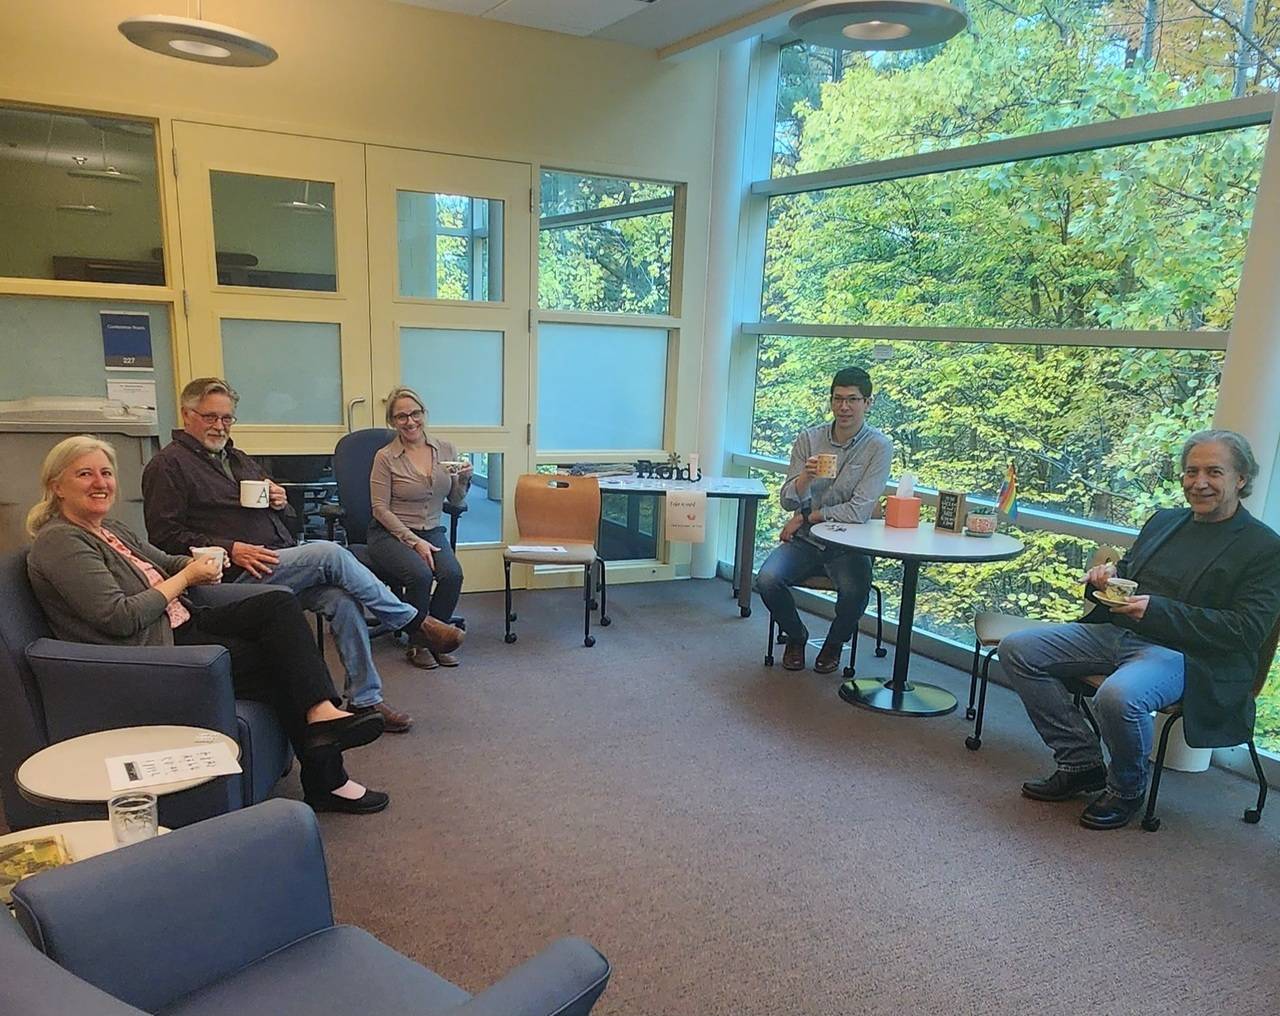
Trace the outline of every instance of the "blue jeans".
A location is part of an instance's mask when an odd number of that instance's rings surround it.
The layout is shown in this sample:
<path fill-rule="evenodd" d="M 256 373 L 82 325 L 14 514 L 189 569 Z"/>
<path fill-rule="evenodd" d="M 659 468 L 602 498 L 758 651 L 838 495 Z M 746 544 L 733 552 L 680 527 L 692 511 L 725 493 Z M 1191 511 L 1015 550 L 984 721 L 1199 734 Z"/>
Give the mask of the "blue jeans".
<path fill-rule="evenodd" d="M 1107 678 L 1093 698 L 1093 710 L 1110 756 L 1106 788 L 1117 796 L 1130 799 L 1142 797 L 1146 788 L 1146 762 L 1152 747 L 1154 723 L 1151 713 L 1182 699 L 1185 681 L 1185 662 L 1182 652 L 1153 643 L 1115 624 L 1069 623 L 1019 632 L 1003 640 L 998 648 L 1001 662 L 1037 731 L 1053 752 L 1059 769 L 1074 773 L 1104 764 L 1100 743 L 1060 679 L 1105 674 Z"/>
<path fill-rule="evenodd" d="M 345 690 L 348 701 L 356 707 L 372 706 L 382 701 L 382 683 L 373 661 L 365 610 L 387 626 L 399 630 L 414 621 L 419 614 L 414 607 L 401 601 L 375 575 L 344 548 L 328 541 L 314 541 L 278 551 L 279 562 L 270 574 L 258 579 L 245 572 L 236 581 L 242 583 L 265 583 L 286 586 L 296 594 L 303 608 L 318 613 L 329 622 L 346 675 Z"/>
<path fill-rule="evenodd" d="M 799 616 L 790 586 L 813 576 L 826 574 L 836 586 L 837 596 L 835 615 L 826 639 L 828 645 L 838 646 L 849 640 L 867 606 L 871 585 L 872 560 L 869 556 L 854 552 L 823 552 L 810 544 L 793 540 L 776 546 L 758 572 L 754 586 L 790 643 L 803 642 L 808 639 L 808 631 Z"/>

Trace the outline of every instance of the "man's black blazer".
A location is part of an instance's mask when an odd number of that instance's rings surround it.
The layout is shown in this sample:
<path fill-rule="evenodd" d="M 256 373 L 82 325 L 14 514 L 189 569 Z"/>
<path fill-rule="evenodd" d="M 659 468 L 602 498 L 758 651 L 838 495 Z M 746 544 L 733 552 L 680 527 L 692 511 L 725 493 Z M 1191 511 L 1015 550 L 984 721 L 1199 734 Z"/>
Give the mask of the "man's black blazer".
<path fill-rule="evenodd" d="M 1280 537 L 1241 506 L 1231 519 L 1214 525 L 1226 526 L 1235 537 L 1190 580 L 1177 598 L 1152 594 L 1143 619 L 1134 622 L 1099 605 L 1082 620 L 1088 623 L 1114 623 L 1183 653 L 1187 670 L 1184 698 L 1184 737 L 1192 747 L 1224 747 L 1244 743 L 1252 737 L 1255 713 L 1252 690 L 1259 663 L 1260 650 L 1280 616 Z M 1118 575 L 1137 580 L 1141 594 L 1142 571 L 1172 534 L 1192 519 L 1190 508 L 1158 510 L 1145 524 L 1133 546 L 1117 566 Z"/>

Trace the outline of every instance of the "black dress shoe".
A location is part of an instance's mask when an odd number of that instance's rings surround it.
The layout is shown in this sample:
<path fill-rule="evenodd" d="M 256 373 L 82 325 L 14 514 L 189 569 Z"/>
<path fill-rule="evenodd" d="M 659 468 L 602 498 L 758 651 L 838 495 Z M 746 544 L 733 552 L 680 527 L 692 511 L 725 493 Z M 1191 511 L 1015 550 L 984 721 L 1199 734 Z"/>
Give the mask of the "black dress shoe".
<path fill-rule="evenodd" d="M 1116 829 L 1127 825 L 1143 806 L 1144 797 L 1124 798 L 1107 791 L 1087 806 L 1080 818 L 1080 824 L 1091 829 L 1101 830 Z"/>
<path fill-rule="evenodd" d="M 348 799 L 332 793 L 305 797 L 306 802 L 315 812 L 335 812 L 351 814 L 371 814 L 384 810 L 389 802 L 389 794 L 366 788 L 365 792 L 359 799 Z"/>
<path fill-rule="evenodd" d="M 1106 784 L 1106 768 L 1100 765 L 1081 771 L 1070 771 L 1058 770 L 1046 779 L 1025 782 L 1022 786 L 1022 795 L 1035 800 L 1054 802 L 1068 800 L 1081 793 L 1093 792 L 1104 789 Z"/>
<path fill-rule="evenodd" d="M 369 744 L 380 736 L 384 729 L 384 719 L 376 709 L 337 719 L 307 724 L 305 747 L 307 751 L 334 749 L 341 751 Z"/>

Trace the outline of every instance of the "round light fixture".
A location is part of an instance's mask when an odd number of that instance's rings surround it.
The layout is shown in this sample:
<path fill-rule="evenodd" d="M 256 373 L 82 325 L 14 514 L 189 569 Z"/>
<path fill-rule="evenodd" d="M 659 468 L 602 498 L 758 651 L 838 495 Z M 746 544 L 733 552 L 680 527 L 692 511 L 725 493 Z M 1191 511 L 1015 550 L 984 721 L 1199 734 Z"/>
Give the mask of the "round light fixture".
<path fill-rule="evenodd" d="M 788 25 L 803 41 L 819 46 L 839 49 L 900 51 L 923 48 L 944 42 L 963 30 L 967 23 L 966 13 L 941 0 L 821 0 L 794 13 Z"/>
<path fill-rule="evenodd" d="M 239 67 L 265 66 L 278 58 L 278 52 L 266 42 L 234 28 L 206 21 L 165 15 L 148 15 L 123 20 L 118 27 L 122 35 L 132 43 L 153 52 L 182 59 L 211 64 Z"/>

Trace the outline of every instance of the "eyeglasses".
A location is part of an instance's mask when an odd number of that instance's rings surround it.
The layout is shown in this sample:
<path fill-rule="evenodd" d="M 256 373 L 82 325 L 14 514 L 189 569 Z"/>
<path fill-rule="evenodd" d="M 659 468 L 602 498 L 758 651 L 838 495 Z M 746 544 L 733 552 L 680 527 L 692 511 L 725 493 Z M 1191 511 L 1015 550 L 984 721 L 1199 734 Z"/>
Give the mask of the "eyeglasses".
<path fill-rule="evenodd" d="M 835 405 L 853 406 L 858 403 L 868 401 L 864 396 L 838 396 L 832 395 L 831 402 Z"/>
<path fill-rule="evenodd" d="M 200 413 L 193 410 L 188 410 L 198 417 L 208 426 L 212 426 L 219 423 L 227 427 L 234 425 L 237 419 L 234 415 L 222 415 L 215 413 Z"/>
<path fill-rule="evenodd" d="M 404 424 L 411 421 L 416 422 L 420 422 L 424 419 L 424 414 L 422 410 L 417 410 L 406 413 L 398 413 L 393 415 L 392 419 L 395 423 Z"/>

